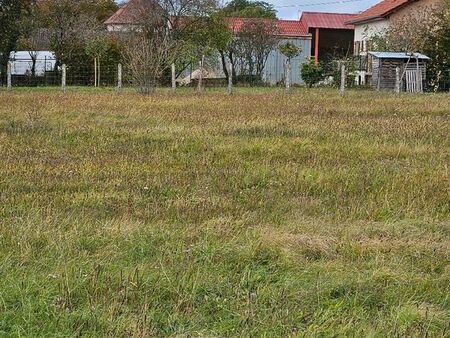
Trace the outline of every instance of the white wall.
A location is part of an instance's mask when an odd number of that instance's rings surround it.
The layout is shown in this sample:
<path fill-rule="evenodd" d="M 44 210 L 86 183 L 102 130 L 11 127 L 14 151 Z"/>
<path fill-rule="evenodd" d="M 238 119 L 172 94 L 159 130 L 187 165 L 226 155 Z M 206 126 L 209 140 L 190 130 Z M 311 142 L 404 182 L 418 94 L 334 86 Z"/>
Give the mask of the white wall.
<path fill-rule="evenodd" d="M 383 19 L 385 20 L 381 20 L 368 23 L 355 25 L 355 42 L 358 41 L 366 41 L 371 38 L 369 37 L 371 36 L 385 32 L 389 27 L 389 19 Z"/>

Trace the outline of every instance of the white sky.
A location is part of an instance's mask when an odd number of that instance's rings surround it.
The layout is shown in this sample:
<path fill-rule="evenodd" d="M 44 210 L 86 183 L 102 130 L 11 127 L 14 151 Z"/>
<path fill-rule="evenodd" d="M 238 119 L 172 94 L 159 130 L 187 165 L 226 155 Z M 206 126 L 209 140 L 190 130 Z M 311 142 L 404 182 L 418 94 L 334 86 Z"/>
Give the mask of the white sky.
<path fill-rule="evenodd" d="M 278 12 L 278 17 L 282 19 L 298 19 L 301 11 L 329 12 L 346 13 L 357 13 L 366 9 L 381 1 L 382 0 L 263 0 L 274 5 Z M 124 0 L 115 0 L 118 2 L 124 2 Z"/>
<path fill-rule="evenodd" d="M 298 19 L 301 11 L 327 12 L 348 13 L 357 13 L 366 9 L 381 1 L 382 0 L 270 0 L 266 1 L 274 5 L 278 12 L 278 17 L 284 19 Z"/>

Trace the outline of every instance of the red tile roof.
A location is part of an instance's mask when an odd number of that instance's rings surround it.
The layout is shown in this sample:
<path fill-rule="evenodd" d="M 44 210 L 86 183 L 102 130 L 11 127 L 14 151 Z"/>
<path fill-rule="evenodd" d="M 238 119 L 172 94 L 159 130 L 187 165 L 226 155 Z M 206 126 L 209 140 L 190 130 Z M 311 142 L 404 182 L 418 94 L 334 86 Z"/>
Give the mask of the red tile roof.
<path fill-rule="evenodd" d="M 231 30 L 236 33 L 240 31 L 245 23 L 250 22 L 259 22 L 276 23 L 278 30 L 278 36 L 285 37 L 309 37 L 310 35 L 307 30 L 301 22 L 296 20 L 288 20 L 266 19 L 244 18 L 228 18 L 227 20 L 229 24 Z"/>
<path fill-rule="evenodd" d="M 404 6 L 408 4 L 411 0 L 385 0 L 372 7 L 356 16 L 355 18 L 348 21 L 348 23 L 357 23 L 369 21 L 384 18 L 388 16 L 392 13 Z"/>
<path fill-rule="evenodd" d="M 117 12 L 113 14 L 110 18 L 105 21 L 105 24 L 109 25 L 114 24 L 135 24 L 139 17 L 140 12 L 145 8 L 155 3 L 150 0 L 130 0 L 124 4 L 119 8 Z"/>
<path fill-rule="evenodd" d="M 336 29 L 354 29 L 353 25 L 346 23 L 354 18 L 358 15 L 352 14 L 329 13 L 313 12 L 303 12 L 300 18 L 300 20 L 309 32 L 310 27 L 311 28 Z"/>
<path fill-rule="evenodd" d="M 261 21 L 269 23 L 272 22 L 276 23 L 278 30 L 278 36 L 285 37 L 310 37 L 308 31 L 305 27 L 302 22 L 294 20 L 261 19 L 245 18 L 227 18 L 230 29 L 235 32 L 239 32 L 244 24 L 245 23 L 251 21 Z M 146 7 L 155 3 L 151 0 L 130 0 L 125 4 L 114 14 L 104 23 L 108 25 L 137 24 L 138 22 L 140 12 Z"/>

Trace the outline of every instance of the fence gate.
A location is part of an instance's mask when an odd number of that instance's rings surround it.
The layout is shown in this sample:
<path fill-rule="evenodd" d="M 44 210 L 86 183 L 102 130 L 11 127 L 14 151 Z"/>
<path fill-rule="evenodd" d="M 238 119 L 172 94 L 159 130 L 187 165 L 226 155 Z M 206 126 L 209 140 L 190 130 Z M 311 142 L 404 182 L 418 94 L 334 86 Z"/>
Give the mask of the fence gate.
<path fill-rule="evenodd" d="M 421 71 L 417 71 L 417 69 L 407 69 L 406 72 L 406 91 L 412 93 L 419 93 L 423 92 L 422 72 Z"/>

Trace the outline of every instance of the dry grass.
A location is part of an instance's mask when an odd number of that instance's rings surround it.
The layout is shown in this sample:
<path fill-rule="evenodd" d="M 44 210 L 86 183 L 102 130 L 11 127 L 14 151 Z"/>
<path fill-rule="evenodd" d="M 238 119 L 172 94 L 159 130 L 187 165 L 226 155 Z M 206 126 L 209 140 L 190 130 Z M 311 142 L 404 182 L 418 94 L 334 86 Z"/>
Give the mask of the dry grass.
<path fill-rule="evenodd" d="M 425 336 L 445 336 L 449 335 L 450 249 L 450 95 L 400 96 L 355 91 L 342 98 L 332 90 L 299 90 L 287 96 L 274 89 L 243 90 L 231 98 L 213 91 L 201 96 L 184 93 L 143 97 L 129 93 L 119 96 L 106 92 L 81 91 L 64 94 L 48 90 L 0 92 L 0 335 L 11 336 L 265 336 Z"/>

